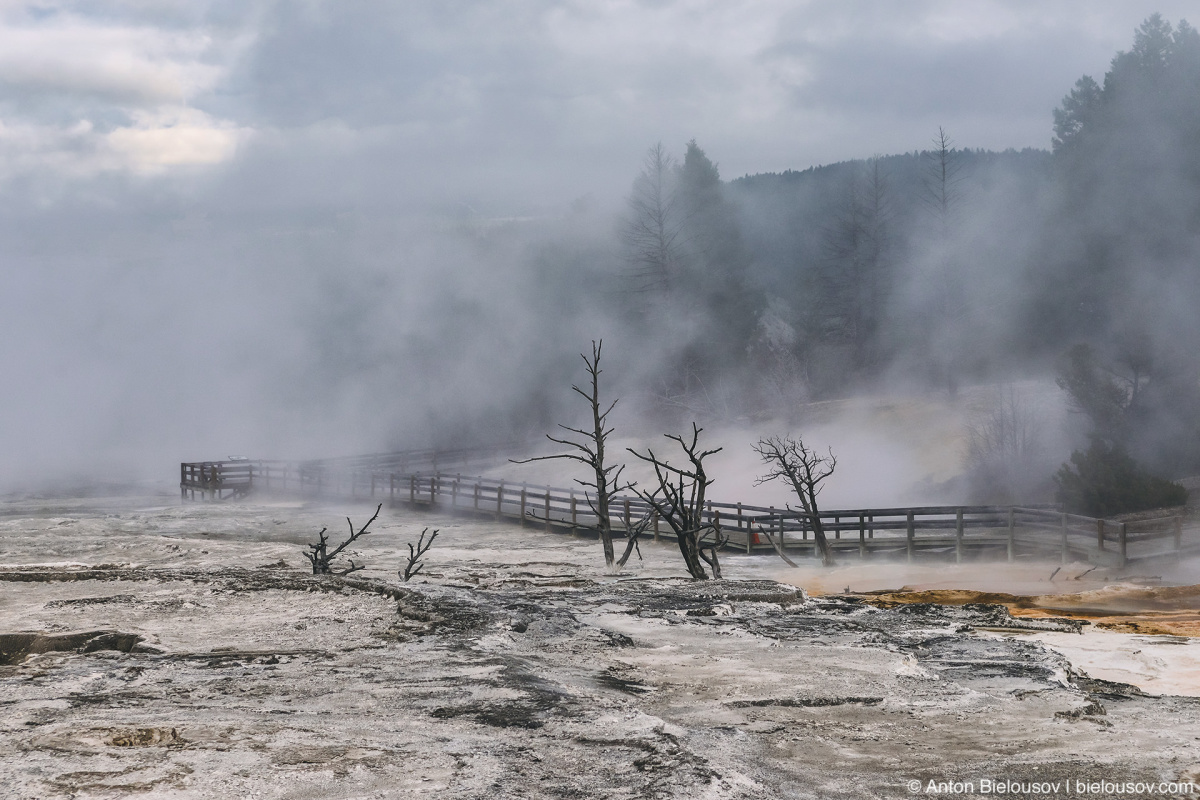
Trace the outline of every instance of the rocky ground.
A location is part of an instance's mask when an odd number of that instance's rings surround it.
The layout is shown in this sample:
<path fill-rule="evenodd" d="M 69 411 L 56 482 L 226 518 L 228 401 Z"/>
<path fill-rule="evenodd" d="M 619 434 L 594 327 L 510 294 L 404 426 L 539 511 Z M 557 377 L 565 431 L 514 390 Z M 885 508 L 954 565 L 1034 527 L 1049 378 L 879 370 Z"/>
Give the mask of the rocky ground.
<path fill-rule="evenodd" d="M 322 526 L 341 532 L 347 514 L 362 523 L 372 508 L 274 503 L 186 505 L 161 497 L 103 499 L 13 499 L 0 506 L 0 778 L 5 798 L 339 798 L 446 797 L 892 798 L 926 794 L 931 780 L 973 782 L 975 791 L 955 796 L 1075 796 L 1059 792 L 983 791 L 983 780 L 1024 783 L 1200 781 L 1200 699 L 1151 695 L 1129 685 L 1095 680 L 1032 635 L 1075 636 L 1083 621 L 1011 617 L 1001 605 L 905 603 L 884 609 L 850 596 L 808 597 L 800 587 L 775 580 L 781 562 L 764 556 L 728 556 L 725 582 L 690 583 L 670 546 L 647 545 L 637 566 L 618 576 L 604 573 L 595 541 L 508 525 L 387 508 L 355 556 L 369 568 L 340 579 L 311 577 L 301 552 Z M 397 577 L 408 547 L 426 526 L 441 528 L 422 577 L 405 585 Z M 1089 796 L 1165 796 L 1142 791 Z"/>

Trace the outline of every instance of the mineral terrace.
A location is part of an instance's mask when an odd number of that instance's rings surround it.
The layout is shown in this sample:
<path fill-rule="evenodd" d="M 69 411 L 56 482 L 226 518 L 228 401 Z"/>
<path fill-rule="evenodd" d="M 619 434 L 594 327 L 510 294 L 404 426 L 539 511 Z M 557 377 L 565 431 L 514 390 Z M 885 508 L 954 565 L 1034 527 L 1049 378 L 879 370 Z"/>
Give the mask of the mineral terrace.
<path fill-rule="evenodd" d="M 0 507 L 0 740 L 0 777 L 4 798 L 505 798 L 888 798 L 924 795 L 930 781 L 974 783 L 978 797 L 982 780 L 1047 783 L 1078 781 L 1200 781 L 1200 699 L 1155 695 L 1128 684 L 1096 680 L 1036 636 L 1080 637 L 1081 620 L 1013 617 L 999 605 L 869 604 L 861 595 L 808 596 L 775 557 L 726 556 L 724 582 L 692 583 L 671 546 L 647 544 L 627 573 L 606 575 L 596 542 L 540 529 L 387 508 L 354 556 L 369 568 L 342 578 L 313 578 L 302 552 L 321 527 L 344 531 L 346 515 L 363 522 L 373 508 L 254 502 L 183 506 L 165 496 L 81 499 L 12 498 Z M 442 530 L 420 578 L 404 584 L 396 574 L 425 526 Z M 1145 648 L 1192 648 L 1194 639 L 1147 636 Z"/>

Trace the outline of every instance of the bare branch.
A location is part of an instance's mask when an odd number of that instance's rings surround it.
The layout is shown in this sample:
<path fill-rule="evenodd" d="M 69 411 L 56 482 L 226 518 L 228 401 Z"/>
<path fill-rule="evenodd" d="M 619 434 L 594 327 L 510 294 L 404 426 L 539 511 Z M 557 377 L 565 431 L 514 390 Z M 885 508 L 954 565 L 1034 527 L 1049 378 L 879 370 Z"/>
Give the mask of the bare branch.
<path fill-rule="evenodd" d="M 798 569 L 798 565 L 788 557 L 782 548 L 782 532 L 781 530 L 780 542 L 776 542 L 771 533 L 760 524 L 759 527 L 759 532 L 767 538 L 779 555 L 787 564 Z"/>
<path fill-rule="evenodd" d="M 618 560 L 616 564 L 617 568 L 623 568 L 627 562 L 632 552 L 636 551 L 638 555 L 639 560 L 643 560 L 638 543 L 640 536 L 644 534 L 651 524 L 653 519 L 652 514 L 648 514 L 637 522 L 628 527 L 626 547 L 622 555 Z"/>
<path fill-rule="evenodd" d="M 416 547 L 411 542 L 407 545 L 410 553 L 406 567 L 400 574 L 403 581 L 407 582 L 419 573 L 424 565 L 419 559 L 429 550 L 440 531 L 435 529 L 426 543 L 425 537 L 429 530 L 427 526 L 422 532 Z"/>
<path fill-rule="evenodd" d="M 348 517 L 347 522 L 349 526 L 349 537 L 331 552 L 328 551 L 328 539 L 325 534 L 328 528 L 324 528 L 318 533 L 319 538 L 317 543 L 308 545 L 311 552 L 303 554 L 310 562 L 314 575 L 324 574 L 343 575 L 364 569 L 364 565 L 356 565 L 352 559 L 348 560 L 349 566 L 342 569 L 335 569 L 332 565 L 333 560 L 349 545 L 369 532 L 367 528 L 378 518 L 383 504 L 379 504 L 374 514 L 357 532 Z"/>

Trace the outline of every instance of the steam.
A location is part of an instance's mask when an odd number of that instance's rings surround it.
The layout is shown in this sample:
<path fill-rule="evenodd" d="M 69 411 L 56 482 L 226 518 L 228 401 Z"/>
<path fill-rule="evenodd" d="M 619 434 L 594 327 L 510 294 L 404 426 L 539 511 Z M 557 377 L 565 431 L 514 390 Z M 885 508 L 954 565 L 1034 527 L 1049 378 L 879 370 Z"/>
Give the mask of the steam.
<path fill-rule="evenodd" d="M 870 385 L 848 384 L 823 396 L 811 379 L 841 369 L 840 353 L 788 361 L 813 335 L 805 271 L 821 258 L 812 240 L 789 240 L 803 215 L 729 178 L 923 148 L 940 123 L 968 147 L 1042 147 L 1049 141 L 1049 112 L 1081 71 L 1099 71 L 1149 10 L 1118 4 L 1049 12 L 1031 27 L 1019 11 L 999 9 L 1000 25 L 936 5 L 873 12 L 868 30 L 846 24 L 856 12 L 812 8 L 800 19 L 788 4 L 692 11 L 674 3 L 590 11 L 550 5 L 502 15 L 485 4 L 448 11 L 432 2 L 390 9 L 321 2 L 306 4 L 105 4 L 92 10 L 61 2 L 0 10 L 0 340 L 0 491 L 58 481 L 170 477 L 177 461 L 225 456 L 304 457 L 534 437 L 576 413 L 569 391 L 588 341 L 604 337 L 613 394 L 625 398 L 623 430 L 640 441 L 698 416 L 725 445 L 717 495 L 783 505 L 786 498 L 752 486 L 757 467 L 747 444 L 766 432 L 801 429 L 812 444 L 833 446 L 841 462 L 823 500 L 833 506 L 954 499 L 965 401 L 935 407 L 926 437 L 887 408 L 921 406 L 913 397 L 929 352 L 910 322 L 926 309 L 925 252 L 896 274 L 902 302 L 888 313 L 897 355 Z M 678 367 L 678 349 L 646 336 L 632 311 L 618 229 L 644 151 L 659 139 L 681 161 L 692 136 L 721 170 L 723 196 L 741 236 L 747 306 L 735 315 L 755 349 L 726 352 L 703 386 L 706 404 L 664 407 L 658 385 Z M 998 381 L 1046 373 L 1040 354 L 1003 357 L 1031 300 L 1024 276 L 995 266 L 1023 261 L 1039 244 L 1013 232 L 1030 230 L 1046 199 L 1030 173 L 980 169 L 949 248 L 971 254 L 962 274 L 974 296 L 1013 311 L 962 322 L 969 335 L 929 340 L 993 360 L 975 378 Z M 881 72 L 912 75 L 913 104 L 884 104 L 870 87 Z M 998 64 L 1023 63 L 1043 77 L 1028 91 L 997 87 Z M 668 319 L 690 344 L 713 340 L 711 318 Z M 929 66 L 962 76 L 962 86 L 920 80 Z M 797 199 L 811 212 L 826 198 L 818 182 Z M 836 413 L 800 408 L 800 400 L 837 400 Z M 745 376 L 766 364 L 772 379 L 760 385 Z M 885 397 L 877 402 L 846 400 L 857 391 Z"/>

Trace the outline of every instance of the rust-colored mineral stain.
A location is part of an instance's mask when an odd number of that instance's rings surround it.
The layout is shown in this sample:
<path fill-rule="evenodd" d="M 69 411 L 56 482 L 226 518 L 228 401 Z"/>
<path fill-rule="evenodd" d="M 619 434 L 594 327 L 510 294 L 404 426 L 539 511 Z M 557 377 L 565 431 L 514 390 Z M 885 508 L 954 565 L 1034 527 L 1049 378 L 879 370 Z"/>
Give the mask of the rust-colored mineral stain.
<path fill-rule="evenodd" d="M 1200 585 L 1172 587 L 1146 587 L 1120 584 L 1083 592 L 1047 595 L 1019 595 L 963 589 L 900 590 L 851 594 L 876 607 L 891 608 L 901 605 L 925 603 L 947 605 L 987 604 L 1004 606 L 1014 617 L 1045 618 L 1053 617 L 1085 620 L 1100 628 L 1125 633 L 1200 637 Z"/>

